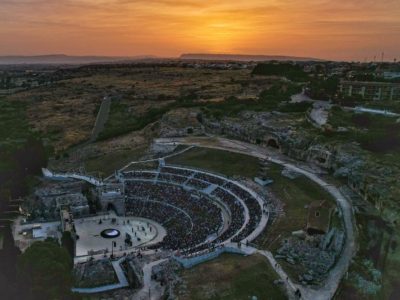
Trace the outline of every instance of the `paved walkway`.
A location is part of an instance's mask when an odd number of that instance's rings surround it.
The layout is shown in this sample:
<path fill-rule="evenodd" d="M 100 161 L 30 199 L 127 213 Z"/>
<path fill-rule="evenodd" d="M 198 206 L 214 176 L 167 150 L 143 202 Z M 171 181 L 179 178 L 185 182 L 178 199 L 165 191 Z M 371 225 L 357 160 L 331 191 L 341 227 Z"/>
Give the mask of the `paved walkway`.
<path fill-rule="evenodd" d="M 267 258 L 270 264 L 274 269 L 278 275 L 285 286 L 286 291 L 289 299 L 296 299 L 295 293 L 297 288 L 297 286 L 292 282 L 287 273 L 286 273 L 275 259 L 270 251 L 264 250 L 258 250 L 257 252 Z"/>
<path fill-rule="evenodd" d="M 368 113 L 377 115 L 381 115 L 389 117 L 399 117 L 400 115 L 400 114 L 387 110 L 383 110 L 368 108 L 357 106 L 355 107 L 343 107 L 344 110 L 353 111 L 357 113 Z"/>
<path fill-rule="evenodd" d="M 91 135 L 90 139 L 89 139 L 88 143 L 91 143 L 96 141 L 100 132 L 104 129 L 105 123 L 107 122 L 111 105 L 111 97 L 107 96 L 105 96 L 102 101 L 96 119 Z"/>
<path fill-rule="evenodd" d="M 108 96 L 104 96 L 98 112 L 96 118 L 91 134 L 88 140 L 77 145 L 73 146 L 68 149 L 68 153 L 72 153 L 96 141 L 97 138 L 99 134 L 104 128 L 105 124 L 108 119 L 110 109 L 111 105 L 111 98 Z"/>
<path fill-rule="evenodd" d="M 131 299 L 140 300 L 153 300 L 151 299 L 157 300 L 161 298 L 163 290 L 161 288 L 158 282 L 155 281 L 151 279 L 151 276 L 153 267 L 169 259 L 166 258 L 165 259 L 161 259 L 156 261 L 151 262 L 147 264 L 143 267 L 143 287 L 132 296 Z"/>
<path fill-rule="evenodd" d="M 332 299 L 339 285 L 342 278 L 347 271 L 354 253 L 355 254 L 356 248 L 352 208 L 349 202 L 335 186 L 331 185 L 318 176 L 315 171 L 311 169 L 305 164 L 293 160 L 277 152 L 269 150 L 260 146 L 254 145 L 239 141 L 216 137 L 194 138 L 190 137 L 188 138 L 156 139 L 155 142 L 168 144 L 171 143 L 188 145 L 194 145 L 203 147 L 219 149 L 234 152 L 246 154 L 270 161 L 284 166 L 294 171 L 299 172 L 318 184 L 333 196 L 342 212 L 345 226 L 346 238 L 341 254 L 336 264 L 330 272 L 326 280 L 323 285 L 315 289 L 298 285 L 297 287 L 301 290 L 302 299 L 319 300 Z"/>
<path fill-rule="evenodd" d="M 72 173 L 74 172 L 68 173 L 56 173 L 46 168 L 42 168 L 42 172 L 44 177 L 55 180 L 64 180 L 73 179 L 82 180 L 96 186 L 101 186 L 105 184 L 100 180 L 92 176 L 84 175 L 77 173 Z"/>
<path fill-rule="evenodd" d="M 153 162 L 157 161 L 158 163 L 161 159 L 162 161 L 164 160 L 167 158 L 168 158 L 179 155 L 193 148 L 195 146 L 190 146 L 186 148 L 185 148 L 180 151 L 172 153 L 164 157 L 160 158 L 146 160 L 138 161 L 133 161 L 126 164 L 126 165 L 119 169 L 119 171 L 123 171 L 129 167 L 134 164 L 139 164 L 149 162 Z M 106 180 L 108 180 L 114 177 L 114 174 L 111 174 L 110 176 L 105 179 Z"/>

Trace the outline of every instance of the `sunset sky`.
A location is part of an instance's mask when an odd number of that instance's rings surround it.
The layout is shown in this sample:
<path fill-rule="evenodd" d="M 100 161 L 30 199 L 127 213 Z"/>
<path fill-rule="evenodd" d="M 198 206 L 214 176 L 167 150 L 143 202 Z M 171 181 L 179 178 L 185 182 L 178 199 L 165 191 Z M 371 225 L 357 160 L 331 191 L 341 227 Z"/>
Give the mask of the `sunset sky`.
<path fill-rule="evenodd" d="M 400 0 L 198 0 L 0 0 L 0 55 L 29 55 L 62 53 L 72 55 L 99 55 L 130 56 L 148 54 L 163 56 L 175 56 L 189 52 L 251 54 L 292 55 L 334 59 L 357 60 L 370 59 L 384 51 L 386 60 L 400 59 Z"/>

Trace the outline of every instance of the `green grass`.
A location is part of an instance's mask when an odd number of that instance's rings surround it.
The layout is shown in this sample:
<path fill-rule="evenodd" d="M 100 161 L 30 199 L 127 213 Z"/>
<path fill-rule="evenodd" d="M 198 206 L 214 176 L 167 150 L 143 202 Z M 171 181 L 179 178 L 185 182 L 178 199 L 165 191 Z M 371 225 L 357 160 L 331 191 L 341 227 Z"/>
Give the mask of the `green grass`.
<path fill-rule="evenodd" d="M 274 196 L 280 200 L 283 205 L 284 215 L 276 220 L 273 224 L 256 239 L 258 246 L 265 249 L 276 250 L 280 245 L 280 241 L 286 237 L 289 237 L 293 231 L 304 229 L 307 221 L 308 211 L 305 207 L 314 201 L 327 199 L 333 201 L 331 195 L 324 190 L 318 185 L 306 177 L 301 176 L 294 179 L 290 179 L 281 175 L 283 167 L 275 164 L 270 164 L 267 174 L 268 178 L 275 180 L 268 188 Z"/>
<path fill-rule="evenodd" d="M 7 201 L 9 197 L 16 197 L 28 192 L 30 188 L 35 184 L 31 176 L 38 174 L 40 171 L 40 167 L 45 166 L 50 150 L 44 148 L 42 144 L 37 140 L 40 138 L 39 134 L 31 132 L 26 116 L 26 104 L 16 101 L 10 101 L 3 97 L 0 97 L 0 178 L 3 178 L 0 182 L 0 191 L 5 191 L 8 196 L 0 195 L 0 201 Z"/>
<path fill-rule="evenodd" d="M 132 164 L 124 170 L 126 171 L 130 171 L 145 170 L 151 170 L 153 171 L 157 169 L 159 165 L 159 162 L 155 160 L 150 161 Z"/>
<path fill-rule="evenodd" d="M 15 165 L 13 161 L 10 158 L 16 150 L 24 146 L 27 139 L 32 137 L 35 135 L 29 130 L 29 125 L 26 119 L 26 105 L 23 103 L 15 101 L 7 101 L 4 97 L 0 97 L 0 170 L 11 170 Z"/>
<path fill-rule="evenodd" d="M 146 148 L 144 147 L 140 147 L 135 149 L 123 150 L 119 151 L 110 153 L 94 158 L 88 159 L 90 160 L 85 161 L 85 167 L 86 171 L 91 172 L 99 172 L 103 176 L 107 176 L 111 174 L 116 170 L 119 169 L 128 163 L 132 161 L 138 160 L 145 152 Z"/>
<path fill-rule="evenodd" d="M 12 169 L 15 165 L 15 162 L 11 160 L 6 158 L 6 154 L 0 150 L 0 157 L 1 155 L 0 162 L 0 170 L 8 170 Z"/>
<path fill-rule="evenodd" d="M 216 149 L 198 148 L 193 148 L 179 155 L 167 159 L 166 162 L 170 164 L 175 164 L 194 167 L 216 172 L 229 176 L 239 175 L 251 178 L 257 175 L 259 168 L 259 160 L 251 156 Z"/>
<path fill-rule="evenodd" d="M 331 134 L 330 138 L 346 141 L 352 140 L 360 143 L 362 148 L 369 151 L 373 154 L 379 156 L 386 154 L 398 154 L 400 151 L 400 124 L 396 123 L 396 118 L 387 117 L 378 115 L 366 114 L 358 114 L 341 110 L 340 108 L 334 108 L 330 113 L 329 118 L 329 122 L 334 128 L 343 127 L 350 129 L 350 132 L 343 133 Z"/>
<path fill-rule="evenodd" d="M 0 249 L 1 251 L 3 247 L 3 243 L 4 235 L 2 230 L 0 230 Z"/>
<path fill-rule="evenodd" d="M 399 228 L 396 228 L 396 232 L 394 232 L 391 241 L 392 241 L 390 247 L 386 250 L 386 256 L 385 263 L 383 267 L 383 287 L 379 299 L 386 299 L 390 298 L 393 299 L 397 299 L 400 295 L 400 282 L 399 278 L 400 262 L 400 249 L 397 244 L 400 239 L 400 235 L 398 232 Z M 395 242 L 397 246 L 394 247 Z"/>
<path fill-rule="evenodd" d="M 367 280 L 371 280 L 371 275 L 367 273 L 362 264 L 364 260 L 369 260 L 373 262 L 375 268 L 382 272 L 382 289 L 375 295 L 366 295 L 364 289 L 357 289 L 354 285 L 353 280 L 353 276 L 349 276 L 344 279 L 338 293 L 338 299 L 399 299 L 400 291 L 400 281 L 398 276 L 400 267 L 400 249 L 397 242 L 400 240 L 399 228 L 398 224 L 395 228 L 390 228 L 378 214 L 356 214 L 359 250 L 357 253 L 349 270 L 350 275 L 356 273 L 362 276 Z"/>
<path fill-rule="evenodd" d="M 15 101 L 8 101 L 1 97 L 0 98 L 0 142 L 10 142 L 16 139 L 25 139 L 31 136 L 32 134 L 29 129 L 28 123 L 26 119 L 26 105 L 23 103 Z"/>
<path fill-rule="evenodd" d="M 204 263 L 191 269 L 184 270 L 181 275 L 187 287 L 184 294 L 177 294 L 180 300 L 226 299 L 232 300 L 239 299 L 250 299 L 255 296 L 259 299 L 287 299 L 281 288 L 273 283 L 278 277 L 265 258 L 259 255 L 255 255 L 246 257 L 229 254 L 224 254 L 218 258 L 209 262 Z"/>
<path fill-rule="evenodd" d="M 156 108 L 152 108 L 147 111 L 144 115 L 139 116 L 135 116 L 129 112 L 128 106 L 124 104 L 114 101 L 116 102 L 112 102 L 108 119 L 103 130 L 99 135 L 98 140 L 102 140 L 106 139 L 127 133 L 133 131 L 142 129 L 149 124 L 154 122 L 160 119 L 164 113 L 168 112 L 171 108 L 171 105 L 165 105 L 164 107 Z"/>
<path fill-rule="evenodd" d="M 41 138 L 41 134 L 32 131 L 28 122 L 26 113 L 27 105 L 24 103 L 16 101 L 10 101 L 3 97 L 0 97 L 0 172 L 5 171 L 15 170 L 20 162 L 15 156 L 18 152 L 25 148 L 29 149 L 33 143 Z M 50 146 L 49 146 L 44 149 L 47 155 L 51 154 L 52 150 Z M 36 158 L 32 158 L 33 161 Z"/>

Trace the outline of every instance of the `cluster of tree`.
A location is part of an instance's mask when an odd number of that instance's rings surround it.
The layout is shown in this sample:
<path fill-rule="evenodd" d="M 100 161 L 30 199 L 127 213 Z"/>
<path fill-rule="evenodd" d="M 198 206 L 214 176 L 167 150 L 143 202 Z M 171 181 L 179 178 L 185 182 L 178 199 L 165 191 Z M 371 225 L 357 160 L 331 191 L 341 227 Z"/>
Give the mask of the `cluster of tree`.
<path fill-rule="evenodd" d="M 336 94 L 338 93 L 339 79 L 338 77 L 334 76 L 334 77 L 314 79 L 310 81 L 307 87 L 306 94 L 310 96 L 312 99 L 321 100 L 329 100 L 335 98 Z"/>
<path fill-rule="evenodd" d="M 136 130 L 140 130 L 149 124 L 154 122 L 158 120 L 162 115 L 170 110 L 172 106 L 168 105 L 158 108 L 152 108 L 148 110 L 145 114 L 138 117 L 130 113 L 128 108 L 125 104 L 118 102 L 113 102 L 111 106 L 110 113 L 108 120 L 104 129 L 99 135 L 98 140 L 103 140 L 120 135 Z"/>
<path fill-rule="evenodd" d="M 167 112 L 174 109 L 184 107 L 193 107 L 202 105 L 204 104 L 195 101 L 199 97 L 193 92 L 188 93 L 190 94 L 180 96 L 175 102 L 159 107 L 155 107 L 151 108 L 141 116 L 135 116 L 133 113 L 129 112 L 129 107 L 125 104 L 118 101 L 113 101 L 111 107 L 109 116 L 104 129 L 99 135 L 98 140 L 103 140 L 137 130 L 141 130 L 148 125 L 160 119 Z"/>
<path fill-rule="evenodd" d="M 11 77 L 9 76 L 3 76 L 2 78 L 1 76 L 0 83 L 0 87 L 1 89 L 5 89 L 14 88 L 15 86 L 15 84 L 13 82 Z"/>
<path fill-rule="evenodd" d="M 72 236 L 71 232 L 67 231 L 64 231 L 62 235 L 61 241 L 61 245 L 66 249 L 72 260 L 75 255 L 75 250 L 74 252 L 75 247 L 75 243 Z"/>
<path fill-rule="evenodd" d="M 173 109 L 185 107 L 200 107 L 206 115 L 212 115 L 218 118 L 224 115 L 235 115 L 244 110 L 266 111 L 279 110 L 280 105 L 284 101 L 290 100 L 290 96 L 301 91 L 301 86 L 292 83 L 280 82 L 275 84 L 270 88 L 263 91 L 256 100 L 252 99 L 239 99 L 233 96 L 226 97 L 225 101 L 217 102 L 198 102 L 198 96 L 194 91 L 181 95 L 175 102 L 159 107 L 150 109 L 141 116 L 136 116 L 129 111 L 129 107 L 125 104 L 118 101 L 113 101 L 111 107 L 109 117 L 104 129 L 100 134 L 98 140 L 103 140 L 137 130 L 141 130 L 146 126 L 160 119 L 164 114 Z M 296 112 L 303 111 L 307 108 L 303 105 L 291 105 L 290 107 L 286 107 L 287 111 L 291 111 Z"/>
<path fill-rule="evenodd" d="M 72 270 L 73 264 L 71 256 L 65 248 L 60 246 L 56 240 L 49 239 L 33 243 L 17 260 L 17 276 L 25 288 L 30 299 L 70 299 L 73 297 L 71 292 L 72 280 Z"/>
<path fill-rule="evenodd" d="M 273 62 L 269 63 L 261 63 L 256 66 L 253 70 L 252 74 L 255 75 L 272 76 L 276 76 L 285 77 L 291 81 L 300 82 L 308 82 L 309 78 L 308 74 L 304 71 L 302 66 L 290 63 L 276 63 Z"/>

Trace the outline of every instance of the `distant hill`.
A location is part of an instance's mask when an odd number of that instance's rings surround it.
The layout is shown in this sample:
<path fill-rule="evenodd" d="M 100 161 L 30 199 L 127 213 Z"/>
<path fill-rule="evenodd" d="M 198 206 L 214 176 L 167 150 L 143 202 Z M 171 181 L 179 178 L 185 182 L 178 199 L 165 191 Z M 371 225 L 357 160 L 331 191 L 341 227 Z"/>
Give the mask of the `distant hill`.
<path fill-rule="evenodd" d="M 216 60 L 239 61 L 269 61 L 273 60 L 280 61 L 324 61 L 321 59 L 306 57 L 285 56 L 265 55 L 247 55 L 225 54 L 204 54 L 198 53 L 200 54 L 182 54 L 179 59 L 198 60 Z"/>
<path fill-rule="evenodd" d="M 55 54 L 53 55 L 24 56 L 0 56 L 0 65 L 23 64 L 77 64 L 100 63 L 105 63 L 120 62 L 137 60 L 142 59 L 149 59 L 156 58 L 153 56 L 143 56 L 123 57 L 101 56 L 72 56 L 61 54 Z"/>

